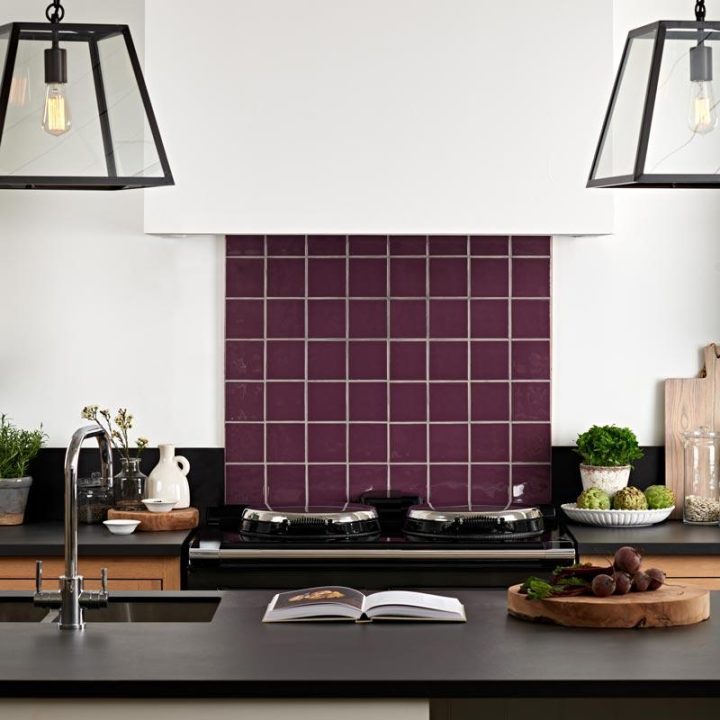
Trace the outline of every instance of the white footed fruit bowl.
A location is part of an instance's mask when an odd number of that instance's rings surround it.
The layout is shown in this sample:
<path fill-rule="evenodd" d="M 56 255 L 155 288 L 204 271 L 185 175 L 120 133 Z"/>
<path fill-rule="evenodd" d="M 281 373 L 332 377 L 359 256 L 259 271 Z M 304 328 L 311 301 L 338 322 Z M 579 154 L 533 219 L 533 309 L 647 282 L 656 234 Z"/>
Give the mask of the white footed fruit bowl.
<path fill-rule="evenodd" d="M 613 528 L 636 527 L 647 527 L 661 522 L 667 519 L 674 510 L 674 506 L 668 508 L 644 510 L 614 510 L 586 509 L 578 508 L 576 503 L 567 503 L 560 506 L 569 519 L 580 523 L 602 527 Z"/>

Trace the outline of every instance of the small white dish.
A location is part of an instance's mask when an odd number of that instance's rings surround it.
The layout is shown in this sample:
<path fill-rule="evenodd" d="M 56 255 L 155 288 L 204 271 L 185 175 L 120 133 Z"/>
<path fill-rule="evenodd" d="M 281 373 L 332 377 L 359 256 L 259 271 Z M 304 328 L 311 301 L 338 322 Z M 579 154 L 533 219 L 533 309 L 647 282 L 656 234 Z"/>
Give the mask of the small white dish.
<path fill-rule="evenodd" d="M 177 504 L 177 500 L 167 500 L 160 498 L 147 498 L 142 501 L 148 511 L 162 513 L 169 512 Z"/>
<path fill-rule="evenodd" d="M 673 513 L 674 507 L 659 509 L 637 510 L 609 510 L 577 508 L 576 503 L 561 504 L 562 509 L 571 520 L 585 524 L 610 528 L 637 527 L 646 527 L 656 524 L 665 520 Z"/>
<path fill-rule="evenodd" d="M 128 535 L 133 533 L 140 523 L 138 520 L 114 519 L 102 521 L 105 526 L 111 533 L 119 535 Z"/>

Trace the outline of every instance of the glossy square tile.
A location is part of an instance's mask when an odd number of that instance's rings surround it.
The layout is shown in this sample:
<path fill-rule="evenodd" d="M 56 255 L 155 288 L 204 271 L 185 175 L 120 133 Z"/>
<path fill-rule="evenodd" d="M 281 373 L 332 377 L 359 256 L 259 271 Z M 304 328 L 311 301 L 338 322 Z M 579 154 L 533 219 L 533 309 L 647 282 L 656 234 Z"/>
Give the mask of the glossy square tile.
<path fill-rule="evenodd" d="M 527 424 L 513 423 L 512 428 L 512 438 L 513 460 L 517 462 L 551 462 L 551 438 L 550 423 Z"/>
<path fill-rule="evenodd" d="M 344 341 L 308 341 L 308 379 L 313 380 L 339 379 L 344 380 L 347 374 L 346 365 L 346 347 Z"/>
<path fill-rule="evenodd" d="M 476 256 L 505 256 L 509 255 L 510 249 L 510 238 L 506 236 L 470 236 L 470 243 L 471 255 Z"/>
<path fill-rule="evenodd" d="M 349 462 L 372 462 L 385 461 L 387 457 L 387 430 L 385 424 L 376 424 L 354 423 L 349 425 Z"/>
<path fill-rule="evenodd" d="M 309 382 L 308 387 L 308 420 L 312 422 L 319 421 L 344 421 L 346 417 L 346 383 L 332 383 L 326 382 L 318 383 Z"/>
<path fill-rule="evenodd" d="M 309 258 L 308 263 L 308 297 L 346 297 L 346 260 L 342 258 Z"/>
<path fill-rule="evenodd" d="M 468 305 L 466 300 L 447 300 L 433 299 L 430 303 L 430 338 L 453 338 L 466 339 L 468 334 Z"/>
<path fill-rule="evenodd" d="M 352 257 L 349 262 L 349 297 L 378 297 L 385 298 L 388 294 L 387 269 L 387 260 L 383 258 L 370 258 Z"/>
<path fill-rule="evenodd" d="M 264 459 L 264 427 L 261 423 L 253 424 L 238 424 L 225 422 L 225 445 L 227 462 L 262 463 Z"/>
<path fill-rule="evenodd" d="M 239 300 L 227 299 L 226 304 L 226 339 L 262 338 L 264 329 L 264 313 L 263 302 L 258 300 Z"/>
<path fill-rule="evenodd" d="M 541 338 L 545 339 L 550 337 L 550 302 L 546 300 L 512 300 L 513 338 Z"/>
<path fill-rule="evenodd" d="M 225 373 L 226 379 L 233 380 L 263 379 L 264 354 L 262 341 L 240 341 L 227 341 L 225 348 Z"/>
<path fill-rule="evenodd" d="M 308 256 L 342 256 L 346 254 L 346 236 L 342 235 L 308 235 Z"/>
<path fill-rule="evenodd" d="M 514 236 L 512 239 L 512 254 L 515 256 L 550 255 L 551 249 L 551 238 L 547 236 Z"/>
<path fill-rule="evenodd" d="M 226 264 L 226 297 L 264 297 L 264 264 L 262 259 L 228 258 Z"/>
<path fill-rule="evenodd" d="M 391 423 L 390 430 L 390 462 L 409 462 L 414 463 L 427 461 L 427 429 L 425 424 L 401 425 Z"/>
<path fill-rule="evenodd" d="M 349 300 L 349 337 L 354 338 L 387 338 L 387 304 L 385 300 Z"/>
<path fill-rule="evenodd" d="M 469 462 L 468 424 L 446 425 L 430 424 L 430 461 L 434 463 L 441 462 Z"/>
<path fill-rule="evenodd" d="M 318 300 L 314 299 L 308 301 L 308 328 L 309 338 L 346 338 L 346 300 Z"/>
<path fill-rule="evenodd" d="M 305 356 L 304 343 L 300 341 L 278 341 L 272 340 L 267 342 L 267 379 L 271 380 L 286 379 L 303 379 L 305 375 Z"/>
<path fill-rule="evenodd" d="M 388 385 L 384 382 L 373 383 L 368 382 L 364 383 L 349 383 L 349 421 L 378 421 L 383 422 L 387 421 Z"/>
<path fill-rule="evenodd" d="M 467 258 L 430 258 L 429 263 L 429 295 L 434 296 L 455 296 L 466 297 L 468 293 L 468 277 Z"/>
<path fill-rule="evenodd" d="M 387 376 L 387 347 L 385 341 L 349 341 L 349 380 L 385 380 Z"/>
<path fill-rule="evenodd" d="M 513 502 L 518 505 L 534 505 L 548 503 L 552 501 L 551 465 L 517 465 L 513 471 Z"/>
<path fill-rule="evenodd" d="M 247 256 L 255 256 L 262 257 L 264 253 L 264 236 L 260 235 L 230 235 L 226 237 L 226 257 Z"/>
<path fill-rule="evenodd" d="M 308 490 L 309 496 L 308 501 L 311 506 L 336 506 L 344 504 L 346 500 L 346 489 L 347 469 L 345 465 L 310 465 L 308 469 Z"/>
<path fill-rule="evenodd" d="M 468 245 L 468 236 L 462 235 L 435 235 L 428 238 L 428 251 L 429 255 L 467 255 Z"/>
<path fill-rule="evenodd" d="M 550 379 L 550 341 L 513 341 L 512 346 L 512 369 L 513 379 Z"/>
<path fill-rule="evenodd" d="M 267 300 L 267 338 L 305 338 L 305 304 L 303 300 Z"/>
<path fill-rule="evenodd" d="M 448 383 L 435 383 L 430 385 L 430 422 L 455 421 L 468 421 L 468 389 L 467 384 L 463 383 L 452 384 Z"/>
<path fill-rule="evenodd" d="M 475 298 L 490 297 L 507 297 L 509 292 L 509 261 L 504 258 L 472 258 L 471 263 L 471 293 Z"/>
<path fill-rule="evenodd" d="M 513 421 L 550 421 L 550 391 L 551 387 L 549 382 L 536 383 L 532 382 L 514 383 L 512 400 L 513 414 Z"/>
<path fill-rule="evenodd" d="M 424 342 L 406 341 L 408 342 L 390 342 L 390 375 L 392 380 L 424 380 L 426 376 L 426 346 Z"/>
<path fill-rule="evenodd" d="M 468 380 L 468 343 L 464 341 L 432 341 L 429 348 L 430 364 L 430 370 L 429 374 L 431 380 Z"/>
<path fill-rule="evenodd" d="M 512 278 L 513 296 L 518 297 L 550 297 L 550 258 L 514 258 L 512 262 Z"/>
<path fill-rule="evenodd" d="M 350 255 L 387 255 L 387 236 L 377 235 L 351 235 L 349 238 L 349 251 Z"/>
<path fill-rule="evenodd" d="M 483 299 L 471 301 L 471 337 L 476 338 L 507 338 L 509 333 L 509 320 L 508 301 L 504 299 Z"/>
<path fill-rule="evenodd" d="M 264 502 L 264 467 L 260 465 L 227 465 L 225 471 L 225 504 L 255 504 Z"/>
<path fill-rule="evenodd" d="M 264 421 L 264 384 L 260 382 L 225 382 L 225 397 L 226 419 L 232 421 Z"/>
<path fill-rule="evenodd" d="M 477 341 L 471 343 L 471 376 L 473 380 L 488 380 L 509 379 L 509 343 L 505 341 Z"/>
<path fill-rule="evenodd" d="M 267 258 L 267 291 L 269 297 L 286 297 L 305 298 L 305 260 L 301 258 Z"/>
<path fill-rule="evenodd" d="M 427 237 L 420 235 L 389 235 L 389 255 L 425 255 L 427 251 Z"/>
<path fill-rule="evenodd" d="M 471 386 L 471 413 L 473 421 L 508 421 L 510 417 L 510 383 L 500 382 L 473 382 Z"/>
<path fill-rule="evenodd" d="M 279 508 L 291 508 L 304 507 L 306 500 L 306 473 L 304 465 L 268 465 L 267 471 L 268 481 L 268 501 L 270 505 Z"/>
<path fill-rule="evenodd" d="M 426 383 L 390 383 L 390 419 L 394 422 L 425 422 L 427 418 L 428 392 Z"/>
<path fill-rule="evenodd" d="M 470 500 L 469 467 L 465 465 L 431 465 L 430 471 L 431 502 L 443 506 L 463 506 L 468 504 Z"/>
<path fill-rule="evenodd" d="M 386 493 L 388 482 L 388 467 L 385 463 L 373 465 L 364 465 L 350 464 L 349 468 L 350 486 L 349 498 L 353 502 L 357 502 L 361 494 L 367 492 Z"/>
<path fill-rule="evenodd" d="M 305 462 L 305 424 L 273 423 L 268 423 L 266 427 L 267 451 L 267 461 L 271 463 L 288 462 Z"/>
<path fill-rule="evenodd" d="M 303 256 L 305 253 L 305 236 L 301 235 L 269 235 L 266 239 L 267 254 L 270 256 Z"/>
<path fill-rule="evenodd" d="M 424 464 L 419 464 L 415 465 L 392 465 L 390 468 L 390 483 L 391 491 L 398 492 L 408 495 L 417 495 L 423 503 L 427 498 L 427 487 L 428 483 L 429 467 Z"/>
<path fill-rule="evenodd" d="M 407 297 L 426 298 L 426 260 L 422 258 L 402 258 L 392 257 L 390 261 L 390 296 L 395 297 Z"/>
<path fill-rule="evenodd" d="M 471 470 L 472 496 L 472 503 L 480 506 L 503 507 L 512 504 L 512 489 L 509 484 L 510 464 L 486 465 L 472 465 Z"/>
<path fill-rule="evenodd" d="M 310 462 L 336 462 L 343 463 L 347 462 L 346 453 L 346 424 L 325 424 L 309 423 L 308 428 L 308 458 Z"/>
<path fill-rule="evenodd" d="M 399 300 L 395 299 L 390 302 L 390 329 L 392 338 L 420 338 L 425 339 L 427 334 L 427 324 L 426 303 L 425 299 L 415 300 Z"/>
<path fill-rule="evenodd" d="M 266 382 L 266 388 L 267 420 L 272 421 L 304 421 L 305 415 L 305 385 L 301 382 L 274 382 Z"/>
<path fill-rule="evenodd" d="M 472 462 L 509 462 L 510 456 L 509 433 L 509 425 L 505 422 L 495 424 L 487 424 L 473 425 L 471 431 L 472 450 L 471 457 Z"/>

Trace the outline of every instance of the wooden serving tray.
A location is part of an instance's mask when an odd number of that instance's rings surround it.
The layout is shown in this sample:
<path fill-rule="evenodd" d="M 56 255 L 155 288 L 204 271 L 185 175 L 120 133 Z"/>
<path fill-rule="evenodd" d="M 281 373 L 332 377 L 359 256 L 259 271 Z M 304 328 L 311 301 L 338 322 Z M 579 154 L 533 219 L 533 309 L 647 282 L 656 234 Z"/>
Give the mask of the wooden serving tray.
<path fill-rule="evenodd" d="M 531 600 L 519 592 L 520 584 L 508 589 L 508 611 L 510 615 L 528 621 L 550 623 L 570 627 L 613 628 L 650 628 L 689 625 L 704 621 L 710 617 L 710 596 L 707 590 L 692 586 L 666 585 L 654 592 L 632 593 L 622 596 L 599 597 L 587 596 Z"/>
<path fill-rule="evenodd" d="M 161 513 L 146 511 L 127 511 L 112 509 L 108 510 L 108 519 L 140 520 L 140 524 L 136 530 L 150 532 L 188 530 L 197 527 L 199 522 L 199 510 L 193 507 Z"/>

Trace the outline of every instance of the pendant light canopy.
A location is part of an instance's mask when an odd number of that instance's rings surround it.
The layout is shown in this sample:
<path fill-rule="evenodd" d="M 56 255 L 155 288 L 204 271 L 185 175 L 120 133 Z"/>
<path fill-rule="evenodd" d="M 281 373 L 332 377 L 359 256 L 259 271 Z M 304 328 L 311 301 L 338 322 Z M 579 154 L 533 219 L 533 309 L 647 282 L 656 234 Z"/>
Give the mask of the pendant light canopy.
<path fill-rule="evenodd" d="M 173 185 L 173 179 L 130 32 L 127 25 L 61 24 L 65 12 L 59 0 L 55 0 L 46 10 L 47 23 L 14 23 L 0 27 L 0 189 L 95 189 L 108 190 Z"/>
<path fill-rule="evenodd" d="M 720 23 L 705 21 L 705 0 L 698 0 L 695 7 L 696 21 L 660 21 L 633 30 L 629 33 L 588 182 L 588 187 L 663 187 L 720 188 L 720 110 L 715 85 L 720 79 Z"/>

